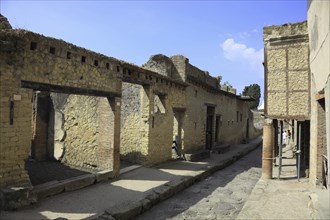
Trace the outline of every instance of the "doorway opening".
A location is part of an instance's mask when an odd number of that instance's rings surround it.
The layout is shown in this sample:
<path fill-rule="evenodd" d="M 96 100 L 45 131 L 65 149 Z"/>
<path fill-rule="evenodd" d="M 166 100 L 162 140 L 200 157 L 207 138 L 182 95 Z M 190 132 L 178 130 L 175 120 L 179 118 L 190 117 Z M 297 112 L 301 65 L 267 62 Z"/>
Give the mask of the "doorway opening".
<path fill-rule="evenodd" d="M 114 170 L 114 141 L 115 134 L 114 130 L 115 116 L 114 112 L 115 104 L 115 98 L 85 95 L 81 95 L 52 92 L 51 87 L 46 90 L 39 90 L 33 88 L 39 85 L 31 83 L 26 87 L 33 89 L 33 93 L 31 113 L 31 126 L 32 130 L 30 154 L 25 161 L 25 166 L 30 178 L 31 184 L 35 186 L 49 182 L 57 182 L 89 173 L 94 173 L 103 170 Z"/>
<path fill-rule="evenodd" d="M 207 106 L 206 123 L 206 143 L 205 148 L 209 150 L 211 150 L 213 145 L 213 132 L 214 122 L 213 124 L 214 117 L 215 107 L 211 106 Z"/>
<path fill-rule="evenodd" d="M 172 153 L 172 158 L 174 159 L 179 158 L 182 156 L 183 146 L 183 137 L 184 133 L 182 127 L 184 115 L 184 112 L 179 110 L 174 110 L 173 108 L 173 116 L 174 114 L 173 121 L 173 134 Z"/>

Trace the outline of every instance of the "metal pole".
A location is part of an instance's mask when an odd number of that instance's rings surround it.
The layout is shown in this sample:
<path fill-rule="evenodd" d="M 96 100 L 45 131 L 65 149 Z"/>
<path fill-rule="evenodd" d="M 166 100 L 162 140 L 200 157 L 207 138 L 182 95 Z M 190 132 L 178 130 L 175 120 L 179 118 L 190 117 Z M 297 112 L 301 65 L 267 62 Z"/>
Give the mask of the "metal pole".
<path fill-rule="evenodd" d="M 279 166 L 278 179 L 280 179 L 281 172 L 282 166 L 282 149 L 283 133 L 283 121 L 280 121 L 280 135 L 279 150 L 279 154 L 278 152 L 279 160 Z"/>
<path fill-rule="evenodd" d="M 299 182 L 300 180 L 300 161 L 301 157 L 300 159 L 301 155 L 301 122 L 298 122 L 298 149 L 296 153 L 297 155 L 298 153 L 297 164 L 297 178 Z"/>

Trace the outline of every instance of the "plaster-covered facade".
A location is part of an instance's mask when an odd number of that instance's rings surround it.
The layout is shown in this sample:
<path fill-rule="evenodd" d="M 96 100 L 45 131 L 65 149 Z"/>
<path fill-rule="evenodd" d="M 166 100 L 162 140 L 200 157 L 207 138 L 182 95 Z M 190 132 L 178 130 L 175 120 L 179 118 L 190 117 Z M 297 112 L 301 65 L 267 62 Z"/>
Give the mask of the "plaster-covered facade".
<path fill-rule="evenodd" d="M 310 55 L 309 55 L 311 74 L 311 91 L 310 95 L 311 99 L 311 139 L 310 143 L 311 151 L 310 181 L 314 184 L 321 184 L 330 186 L 330 176 L 329 172 L 330 168 L 329 160 L 330 156 L 330 80 L 330 1 L 314 1 L 308 1 L 308 30 L 310 41 L 309 47 L 310 49 Z M 324 167 L 323 165 L 326 158 L 328 162 L 327 165 L 328 174 L 327 181 L 324 182 Z"/>

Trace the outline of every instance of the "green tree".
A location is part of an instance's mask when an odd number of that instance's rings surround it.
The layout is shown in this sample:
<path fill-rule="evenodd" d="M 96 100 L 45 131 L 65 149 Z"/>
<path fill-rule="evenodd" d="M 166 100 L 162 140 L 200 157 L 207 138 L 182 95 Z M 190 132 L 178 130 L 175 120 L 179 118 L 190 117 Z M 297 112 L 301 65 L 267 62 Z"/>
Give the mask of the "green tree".
<path fill-rule="evenodd" d="M 245 87 L 243 91 L 243 95 L 245 96 L 249 96 L 254 98 L 255 100 L 248 103 L 250 109 L 257 109 L 257 108 L 259 105 L 261 95 L 260 90 L 260 86 L 257 84 L 252 84 L 250 85 Z"/>

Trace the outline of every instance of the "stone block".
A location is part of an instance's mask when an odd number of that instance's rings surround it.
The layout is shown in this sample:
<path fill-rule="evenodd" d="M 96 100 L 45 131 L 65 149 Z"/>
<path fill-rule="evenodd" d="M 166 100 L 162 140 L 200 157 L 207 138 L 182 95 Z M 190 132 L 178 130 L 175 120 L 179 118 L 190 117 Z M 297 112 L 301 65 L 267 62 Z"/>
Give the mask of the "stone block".
<path fill-rule="evenodd" d="M 160 201 L 160 197 L 159 194 L 155 193 L 157 192 L 151 191 L 145 198 L 149 200 L 151 204 L 152 205 L 156 204 Z"/>
<path fill-rule="evenodd" d="M 277 72 L 269 72 L 267 76 L 267 86 L 269 91 L 275 90 L 280 91 L 286 91 L 286 73 L 283 69 L 283 71 Z"/>
<path fill-rule="evenodd" d="M 303 69 L 307 69 L 309 67 L 308 58 L 309 53 L 308 52 L 308 45 L 303 46 L 302 44 L 300 47 L 293 47 L 288 49 L 288 66 L 289 70 Z"/>
<path fill-rule="evenodd" d="M 142 210 L 142 203 L 139 201 L 136 201 L 132 202 L 125 202 L 114 206 L 105 211 L 106 213 L 106 214 L 110 215 L 116 219 L 117 220 L 124 220 L 131 219 L 136 216 L 140 214 Z"/>
<path fill-rule="evenodd" d="M 268 50 L 267 53 L 267 63 L 268 71 L 272 71 L 281 69 L 285 69 L 286 67 L 286 53 L 285 49 L 278 49 L 276 50 Z"/>
<path fill-rule="evenodd" d="M 60 182 L 65 184 L 65 191 L 71 191 L 86 187 L 87 186 L 94 184 L 95 180 L 95 175 L 91 174 L 87 174 L 72 178 L 71 178 L 67 180 L 61 181 Z"/>
<path fill-rule="evenodd" d="M 171 186 L 163 185 L 162 185 L 158 187 L 153 189 L 153 191 L 159 195 L 160 202 L 161 201 L 162 201 L 170 197 L 174 194 Z"/>
<path fill-rule="evenodd" d="M 286 115 L 286 107 L 287 103 L 286 102 L 286 93 L 284 92 L 274 92 L 270 93 L 269 91 L 267 99 L 268 97 L 267 110 L 269 115 Z"/>
<path fill-rule="evenodd" d="M 113 170 L 102 170 L 104 171 L 100 171 L 96 173 L 95 172 L 96 182 L 106 181 L 114 177 L 114 175 Z"/>
<path fill-rule="evenodd" d="M 309 115 L 309 93 L 307 92 L 292 92 L 288 94 L 289 98 L 289 115 L 292 116 L 304 116 L 308 117 Z"/>
<path fill-rule="evenodd" d="M 289 71 L 288 75 L 289 89 L 290 91 L 297 90 L 308 90 L 309 84 L 309 75 L 307 70 L 305 71 Z"/>
<path fill-rule="evenodd" d="M 58 194 L 64 191 L 65 187 L 65 183 L 57 181 L 53 181 L 49 182 L 35 186 L 33 190 L 33 192 L 37 195 L 38 199 L 46 198 L 46 197 Z"/>
<path fill-rule="evenodd" d="M 37 202 L 37 198 L 36 198 L 35 194 L 31 193 L 31 187 L 29 186 L 22 186 L 20 187 L 12 187 L 2 188 L 0 191 L 0 210 L 15 210 L 19 208 L 33 204 Z"/>
<path fill-rule="evenodd" d="M 177 179 L 173 180 L 165 184 L 165 186 L 169 186 L 170 187 L 173 194 L 175 194 L 186 188 L 185 183 L 186 182 L 182 179 Z"/>

